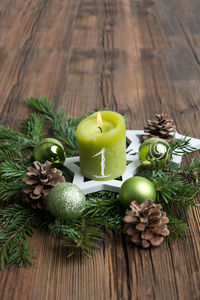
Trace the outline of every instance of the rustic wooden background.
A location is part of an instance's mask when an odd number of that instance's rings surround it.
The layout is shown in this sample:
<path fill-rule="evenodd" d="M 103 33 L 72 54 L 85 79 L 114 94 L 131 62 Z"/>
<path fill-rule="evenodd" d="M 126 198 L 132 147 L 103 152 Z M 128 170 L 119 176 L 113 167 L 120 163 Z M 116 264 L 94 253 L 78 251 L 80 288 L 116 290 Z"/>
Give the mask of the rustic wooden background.
<path fill-rule="evenodd" d="M 65 106 L 72 116 L 77 117 L 96 108 L 105 106 L 111 110 L 115 110 L 130 117 L 129 128 L 142 129 L 147 118 L 152 118 L 154 113 L 165 112 L 174 119 L 180 134 L 189 131 L 193 137 L 200 137 L 200 0 L 48 0 L 0 0 L 0 122 L 17 128 L 29 111 L 22 98 L 29 96 L 46 96 L 55 101 L 58 106 Z M 88 259 L 81 258 L 79 254 L 69 260 L 66 259 L 66 251 L 59 242 L 48 236 L 37 233 L 32 240 L 38 255 L 35 266 L 28 268 L 12 268 L 0 273 L 0 299 L 5 300 L 15 299 L 48 300 L 124 300 L 145 299 L 172 300 L 176 299 L 187 300 L 200 299 L 200 211 L 194 208 L 188 221 L 191 228 L 186 240 L 169 245 L 165 243 L 159 249 L 142 250 L 125 243 L 122 237 L 111 236 L 106 238 L 92 258 Z"/>

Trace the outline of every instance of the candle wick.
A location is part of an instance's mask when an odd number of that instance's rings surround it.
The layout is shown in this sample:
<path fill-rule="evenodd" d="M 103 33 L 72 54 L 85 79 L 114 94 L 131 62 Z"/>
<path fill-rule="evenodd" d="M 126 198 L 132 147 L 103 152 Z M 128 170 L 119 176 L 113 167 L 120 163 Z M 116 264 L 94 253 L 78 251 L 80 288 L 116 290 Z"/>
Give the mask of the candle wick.
<path fill-rule="evenodd" d="M 102 134 L 102 129 L 99 125 L 98 130 L 99 128 Z"/>

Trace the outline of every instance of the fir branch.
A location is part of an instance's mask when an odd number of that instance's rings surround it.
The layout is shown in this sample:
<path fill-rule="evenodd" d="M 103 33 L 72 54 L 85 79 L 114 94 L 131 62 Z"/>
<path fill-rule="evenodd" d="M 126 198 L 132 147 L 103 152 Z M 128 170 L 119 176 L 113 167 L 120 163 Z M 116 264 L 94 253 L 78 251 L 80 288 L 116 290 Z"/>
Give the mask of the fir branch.
<path fill-rule="evenodd" d="M 173 217 L 168 216 L 169 220 L 169 224 L 168 222 L 167 226 L 170 232 L 170 235 L 166 237 L 166 238 L 168 242 L 177 241 L 179 238 L 184 240 L 186 235 L 187 230 L 189 230 L 189 229 L 188 225 L 181 220 L 173 218 Z"/>
<path fill-rule="evenodd" d="M 103 237 L 102 233 L 99 229 L 98 227 L 84 224 L 79 224 L 75 223 L 73 227 L 69 224 L 61 224 L 57 219 L 53 224 L 49 224 L 48 229 L 51 233 L 53 235 L 61 237 L 64 246 L 73 248 L 72 249 L 72 251 L 67 255 L 69 256 L 73 255 L 75 249 L 80 249 L 82 254 L 83 255 L 88 256 L 93 253 L 94 250 L 97 246 L 95 241 L 100 239 Z"/>
<path fill-rule="evenodd" d="M 81 219 L 69 221 L 62 223 L 57 219 L 52 218 L 52 216 L 48 213 L 38 214 L 38 226 L 40 230 L 49 232 L 53 237 L 59 237 L 62 241 L 64 246 L 73 248 L 69 255 L 69 256 L 73 255 L 75 249 L 80 249 L 82 254 L 87 256 L 93 252 L 93 250 L 96 246 L 95 240 L 102 238 L 102 234 L 98 227 L 92 225 L 87 222 L 85 222 Z M 89 219 L 85 220 L 89 222 Z"/>
<path fill-rule="evenodd" d="M 8 126 L 6 127 L 2 125 L 0 125 L 0 149 L 9 149 L 7 150 L 13 149 L 14 151 L 14 149 L 18 152 L 19 150 L 24 149 L 35 146 L 35 141 L 14 130 Z"/>
<path fill-rule="evenodd" d="M 4 180 L 2 180 L 0 182 L 0 204 L 2 200 L 3 201 L 7 201 L 7 202 L 12 200 L 16 200 L 22 197 L 22 188 L 24 187 L 24 183 L 23 183 L 21 178 L 17 178 L 10 181 Z"/>
<path fill-rule="evenodd" d="M 54 109 L 54 105 L 52 101 L 49 101 L 47 97 L 43 97 L 45 98 L 30 98 L 26 99 L 26 102 L 35 110 L 43 114 L 46 119 L 50 121 L 52 128 L 54 136 L 59 139 L 59 140 L 65 144 L 65 148 L 66 154 L 70 156 L 77 155 L 78 153 L 78 145 L 76 133 L 76 128 L 80 121 L 79 119 L 74 119 L 70 118 L 63 108 L 60 108 L 56 110 Z"/>
<path fill-rule="evenodd" d="M 0 223 L 2 224 L 2 228 L 0 230 L 0 265 L 1 269 L 5 269 L 5 265 L 10 266 L 13 264 L 20 266 L 32 264 L 35 254 L 33 251 L 33 246 L 28 242 L 28 238 L 33 235 L 34 229 L 36 225 L 35 219 L 35 213 L 32 209 L 18 204 L 13 205 L 9 206 L 5 209 L 0 211 Z"/>
<path fill-rule="evenodd" d="M 198 194 L 200 190 L 200 186 L 196 184 L 190 184 L 192 183 L 186 178 L 186 174 L 183 178 L 182 174 L 183 173 L 179 174 L 179 169 L 181 170 L 185 167 L 172 163 L 168 167 L 168 169 L 162 170 L 157 170 L 159 171 L 147 169 L 139 166 L 137 174 L 139 176 L 143 176 L 147 178 L 152 181 L 156 189 L 157 193 L 157 200 L 165 209 L 168 214 L 172 214 L 172 216 L 177 217 L 185 218 L 187 211 L 190 206 L 197 206 L 198 201 Z M 192 163 L 191 173 L 195 167 L 195 163 Z M 186 166 L 186 170 L 190 169 L 190 167 Z M 197 168 L 198 170 L 198 163 Z"/>
<path fill-rule="evenodd" d="M 32 154 L 28 148 L 35 146 L 35 141 L 25 136 L 21 133 L 15 131 L 9 127 L 5 127 L 0 125 L 0 142 L 1 140 L 0 147 L 0 202 L 3 201 L 17 200 L 21 195 L 21 191 L 24 185 L 22 182 L 22 178 L 25 177 L 27 167 L 31 165 L 31 158 Z"/>
<path fill-rule="evenodd" d="M 29 104 L 30 108 L 31 107 L 35 110 L 43 114 L 49 118 L 53 119 L 54 115 L 54 103 L 47 98 L 49 97 L 44 97 L 40 98 L 28 98 L 24 100 Z"/>
<path fill-rule="evenodd" d="M 137 169 L 136 176 L 146 177 L 146 178 L 150 180 L 153 172 L 153 170 L 149 168 L 145 168 L 144 166 L 140 165 Z"/>
<path fill-rule="evenodd" d="M 190 205 L 192 206 L 196 206 L 196 202 L 198 190 L 198 187 L 192 185 L 185 181 L 179 176 L 170 172 L 165 172 L 161 170 L 157 171 L 153 171 L 151 179 L 157 191 L 157 201 L 162 204 L 164 203 L 170 213 L 173 211 L 173 207 L 175 207 L 176 215 L 184 217 Z"/>
<path fill-rule="evenodd" d="M 22 182 L 22 178 L 26 177 L 26 173 L 27 167 L 31 165 L 31 164 L 30 160 L 26 160 L 26 156 L 21 160 L 17 158 L 15 162 L 14 158 L 15 159 L 14 157 L 13 160 L 8 159 L 0 163 L 0 202 L 3 201 L 9 201 L 13 199 L 16 200 L 22 195 L 22 188 L 24 187 L 24 183 Z M 29 152 L 24 152 L 28 155 L 29 155 Z"/>
<path fill-rule="evenodd" d="M 197 195 L 198 191 L 198 186 L 191 187 L 190 183 L 185 182 L 182 177 L 175 173 L 175 169 L 178 171 L 181 167 L 175 163 L 171 163 L 169 167 L 173 169 L 173 173 L 171 170 L 161 170 L 157 171 L 148 169 L 141 167 L 138 168 L 137 176 L 143 176 L 153 181 L 157 191 L 157 201 L 161 204 L 163 208 L 166 212 L 169 219 L 169 223 L 167 225 L 170 231 L 170 235 L 166 238 L 168 242 L 177 241 L 179 238 L 184 239 L 186 232 L 189 228 L 186 223 L 182 219 L 184 218 L 185 219 L 187 211 L 190 205 L 196 206 Z M 181 219 L 176 219 L 178 215 Z"/>
<path fill-rule="evenodd" d="M 22 179 L 26 174 L 26 167 L 22 164 L 24 163 L 17 162 L 19 163 L 12 161 L 7 161 L 9 160 L 2 162 L 0 165 L 0 173 L 1 179 L 9 179 L 18 178 Z"/>
<path fill-rule="evenodd" d="M 45 134 L 44 125 L 44 118 L 41 114 L 37 113 L 32 113 L 29 117 L 25 122 L 21 124 L 21 128 L 26 135 L 29 139 L 35 141 L 36 145 L 38 143 L 41 137 L 41 136 Z"/>
<path fill-rule="evenodd" d="M 25 165 L 27 169 L 28 165 L 29 167 L 32 157 L 32 151 L 28 149 L 23 150 L 23 149 L 17 149 L 10 148 L 12 149 L 0 149 L 0 164 L 6 162 L 10 162 L 11 164 L 15 162 L 20 165 L 24 168 Z"/>
<path fill-rule="evenodd" d="M 72 221 L 67 221 L 64 223 L 62 223 L 58 220 L 54 220 L 48 213 L 44 214 L 45 213 L 40 214 L 38 222 L 38 225 L 40 229 L 48 231 L 54 236 L 59 236 L 63 240 L 63 244 L 68 247 L 70 246 L 72 250 L 69 254 L 70 257 L 73 254 L 75 249 L 80 249 L 83 255 L 89 256 L 97 246 L 95 241 L 103 239 L 103 234 L 102 230 L 105 229 L 107 232 L 111 229 L 117 233 L 121 232 L 123 224 L 122 220 L 125 214 L 125 209 L 119 206 L 118 199 L 115 193 L 109 192 L 99 192 L 87 196 L 86 208 L 84 212 L 80 218 L 76 220 Z"/>
<path fill-rule="evenodd" d="M 10 127 L 8 126 L 6 127 L 2 125 L 0 125 L 0 139 L 10 139 L 16 141 L 19 139 L 24 139 L 24 135 L 18 132 L 17 132 Z"/>
<path fill-rule="evenodd" d="M 23 158 L 22 153 L 20 150 L 18 153 L 19 154 L 17 158 L 16 157 L 16 151 L 11 148 L 12 149 L 2 149 L 4 148 L 0 149 L 0 162 L 3 162 L 8 160 L 9 161 L 13 161 L 17 159 L 19 160 Z"/>
<path fill-rule="evenodd" d="M 170 144 L 170 145 L 172 149 L 172 153 L 173 155 L 182 156 L 182 155 L 190 153 L 196 150 L 196 148 L 192 147 L 190 142 L 191 140 L 191 138 L 188 138 L 188 135 L 185 135 L 184 138 L 180 139 L 176 139 L 175 136 L 173 138 Z"/>
<path fill-rule="evenodd" d="M 193 158 L 190 163 L 189 165 L 179 165 L 174 163 L 170 163 L 167 167 L 167 171 L 178 175 L 184 179 L 192 184 L 199 186 L 200 182 L 200 159 Z M 199 188 L 200 190 L 200 187 Z"/>
<path fill-rule="evenodd" d="M 87 201 L 86 210 L 84 216 L 85 218 L 89 216 L 91 220 L 92 223 L 94 219 L 96 225 L 104 226 L 105 230 L 107 231 L 110 229 L 114 230 L 117 233 L 121 233 L 122 228 L 123 224 L 123 218 L 125 214 L 125 209 L 119 205 L 118 194 L 111 192 L 103 191 L 97 193 L 89 194 L 87 197 Z"/>

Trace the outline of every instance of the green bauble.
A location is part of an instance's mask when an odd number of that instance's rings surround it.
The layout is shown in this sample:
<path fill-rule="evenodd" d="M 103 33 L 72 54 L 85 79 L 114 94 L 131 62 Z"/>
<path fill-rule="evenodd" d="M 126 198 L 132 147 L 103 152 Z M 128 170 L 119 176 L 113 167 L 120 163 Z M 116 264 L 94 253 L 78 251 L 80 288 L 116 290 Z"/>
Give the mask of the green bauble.
<path fill-rule="evenodd" d="M 160 169 L 165 168 L 166 165 L 171 161 L 172 157 L 172 150 L 168 142 L 163 139 L 157 138 L 150 138 L 143 142 L 139 149 L 139 158 L 142 165 L 153 169 Z"/>
<path fill-rule="evenodd" d="M 53 163 L 64 163 L 66 156 L 63 145 L 57 140 L 53 138 L 46 138 L 39 142 L 36 146 L 33 153 L 34 159 L 36 161 L 40 161 L 38 162 L 44 163 L 45 161 L 49 161 Z"/>
<path fill-rule="evenodd" d="M 56 185 L 55 188 L 54 186 L 48 195 L 47 202 L 47 207 L 51 214 L 62 221 L 66 220 L 70 220 L 78 218 L 82 213 L 85 207 L 86 199 L 84 194 L 80 188 L 76 185 L 71 183 L 65 183 L 67 182 Z"/>
<path fill-rule="evenodd" d="M 135 200 L 139 203 L 146 202 L 144 201 L 148 198 L 152 199 L 153 203 L 156 199 L 156 191 L 154 186 L 152 182 L 144 177 L 139 176 L 135 176 L 128 179 L 122 184 L 120 192 L 119 199 L 120 202 L 123 206 L 128 208 L 130 206 L 131 202 Z"/>

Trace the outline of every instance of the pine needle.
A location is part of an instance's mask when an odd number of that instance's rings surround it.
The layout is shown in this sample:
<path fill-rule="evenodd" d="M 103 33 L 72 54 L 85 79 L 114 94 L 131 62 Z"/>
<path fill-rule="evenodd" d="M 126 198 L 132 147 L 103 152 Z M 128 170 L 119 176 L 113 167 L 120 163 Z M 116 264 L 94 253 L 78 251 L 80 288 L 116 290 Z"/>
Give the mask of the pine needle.
<path fill-rule="evenodd" d="M 20 150 L 35 146 L 35 141 L 25 136 L 21 133 L 17 132 L 8 126 L 6 127 L 2 125 L 0 125 L 0 149 L 16 150 L 17 152 Z"/>
<path fill-rule="evenodd" d="M 63 244 L 68 247 L 71 247 L 72 251 L 69 254 L 69 256 L 73 255 L 75 249 L 81 249 L 82 254 L 87 256 L 93 253 L 94 250 L 97 246 L 95 241 L 103 239 L 103 229 L 107 232 L 111 229 L 117 233 L 121 232 L 123 225 L 122 219 L 125 214 L 125 209 L 120 206 L 118 202 L 118 198 L 116 194 L 111 192 L 99 192 L 87 196 L 86 208 L 83 214 L 80 218 L 73 221 L 66 221 L 65 223 L 61 223 L 59 220 L 55 220 L 47 213 L 45 214 L 43 213 L 39 215 L 38 225 L 41 230 L 45 230 L 50 233 L 54 236 L 58 236 L 63 240 Z"/>
<path fill-rule="evenodd" d="M 33 246 L 28 242 L 28 238 L 33 235 L 34 229 L 36 225 L 35 219 L 35 212 L 31 208 L 27 208 L 24 206 L 16 204 L 9 206 L 5 209 L 0 211 L 0 222 L 3 228 L 0 229 L 0 266 L 2 270 L 7 266 L 11 266 L 13 264 L 20 266 L 26 265 L 33 264 L 34 260 L 35 254 L 33 250 Z"/>
<path fill-rule="evenodd" d="M 174 242 L 178 240 L 179 238 L 184 240 L 186 235 L 186 233 L 189 229 L 188 225 L 181 220 L 173 218 L 174 217 L 169 217 L 169 223 L 167 224 L 168 228 L 170 231 L 170 235 L 166 238 L 168 242 Z"/>
<path fill-rule="evenodd" d="M 76 119 L 70 118 L 63 108 L 60 108 L 56 110 L 54 108 L 54 103 L 46 98 L 48 97 L 45 97 L 41 98 L 30 98 L 26 99 L 26 101 L 32 108 L 33 109 L 42 114 L 51 124 L 54 137 L 59 139 L 63 144 L 64 142 L 65 149 L 67 156 L 73 156 L 78 154 L 78 143 L 76 133 L 76 129 L 80 121 L 80 119 Z"/>
<path fill-rule="evenodd" d="M 23 123 L 21 124 L 21 128 L 26 135 L 28 139 L 35 141 L 35 144 L 37 144 L 42 136 L 45 134 L 44 123 L 44 118 L 41 114 L 37 113 L 32 113 L 28 119 Z"/>
<path fill-rule="evenodd" d="M 187 134 L 182 138 L 184 139 L 176 139 L 174 135 L 172 142 L 171 140 L 170 147 L 171 145 L 173 155 L 182 156 L 182 155 L 190 153 L 196 150 L 196 148 L 192 147 L 190 142 L 191 140 L 192 139 L 187 137 L 189 136 Z"/>

